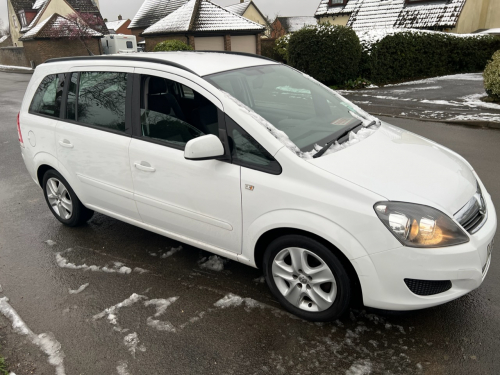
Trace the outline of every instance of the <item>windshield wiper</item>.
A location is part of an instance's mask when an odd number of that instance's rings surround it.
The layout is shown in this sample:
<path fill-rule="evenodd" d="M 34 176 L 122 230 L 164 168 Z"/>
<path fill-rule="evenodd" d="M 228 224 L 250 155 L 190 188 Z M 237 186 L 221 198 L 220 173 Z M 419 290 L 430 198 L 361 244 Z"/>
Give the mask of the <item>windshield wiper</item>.
<path fill-rule="evenodd" d="M 338 131 L 333 134 L 333 139 L 326 144 L 322 149 L 313 156 L 313 158 L 318 158 L 322 156 L 332 145 L 340 139 L 347 135 L 352 131 L 359 127 L 363 126 L 363 125 L 362 121 L 358 120 L 356 123 L 349 127 L 345 129 L 342 129 Z M 374 124 L 370 124 L 369 126 L 373 125 Z"/>

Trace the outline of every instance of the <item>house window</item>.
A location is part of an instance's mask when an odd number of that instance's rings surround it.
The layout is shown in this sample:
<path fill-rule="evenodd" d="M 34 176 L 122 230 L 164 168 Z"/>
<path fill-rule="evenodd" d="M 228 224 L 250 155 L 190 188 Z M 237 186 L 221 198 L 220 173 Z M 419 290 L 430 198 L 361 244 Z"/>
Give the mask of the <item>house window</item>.
<path fill-rule="evenodd" d="M 23 12 L 25 11 L 20 11 L 19 14 L 21 22 L 22 27 L 23 27 L 27 26 L 27 22 L 25 13 Z"/>
<path fill-rule="evenodd" d="M 13 14 L 12 17 L 14 28 L 17 29 L 18 27 L 17 22 L 17 18 L 15 14 Z"/>
<path fill-rule="evenodd" d="M 335 6 L 346 5 L 348 1 L 349 0 L 329 0 L 329 5 L 330 7 Z"/>

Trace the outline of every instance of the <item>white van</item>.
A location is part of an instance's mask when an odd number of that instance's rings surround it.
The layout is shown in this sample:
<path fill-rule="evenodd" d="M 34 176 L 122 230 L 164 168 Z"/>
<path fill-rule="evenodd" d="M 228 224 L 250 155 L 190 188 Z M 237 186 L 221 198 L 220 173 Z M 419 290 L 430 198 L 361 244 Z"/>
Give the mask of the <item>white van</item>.
<path fill-rule="evenodd" d="M 57 59 L 38 66 L 28 87 L 18 119 L 19 140 L 24 161 L 33 180 L 42 187 L 49 208 L 60 222 L 71 227 L 86 223 L 94 211 L 248 265 L 262 269 L 270 290 L 287 310 L 303 318 L 315 321 L 332 320 L 344 313 L 355 295 L 361 296 L 365 306 L 391 310 L 414 310 L 438 305 L 457 298 L 481 286 L 489 268 L 497 219 L 491 197 L 471 165 L 456 153 L 429 140 L 376 119 L 319 82 L 287 66 L 258 56 L 233 53 L 172 52 Z"/>
<path fill-rule="evenodd" d="M 103 52 L 105 55 L 127 53 L 133 53 L 137 52 L 137 45 L 136 36 L 132 35 L 116 34 L 111 35 L 106 35 L 101 38 L 101 43 L 103 48 Z"/>

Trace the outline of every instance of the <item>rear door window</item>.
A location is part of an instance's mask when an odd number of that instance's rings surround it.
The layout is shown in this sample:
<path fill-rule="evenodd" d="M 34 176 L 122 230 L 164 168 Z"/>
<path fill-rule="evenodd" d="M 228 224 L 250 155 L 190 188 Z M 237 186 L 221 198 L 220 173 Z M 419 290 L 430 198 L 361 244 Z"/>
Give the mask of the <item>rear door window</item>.
<path fill-rule="evenodd" d="M 127 84 L 128 74 L 117 72 L 81 72 L 79 77 L 77 103 L 77 109 L 76 114 L 68 112 L 69 116 L 76 116 L 75 121 L 82 124 L 103 128 L 111 130 L 125 132 L 126 130 L 126 108 Z M 68 104 L 69 106 L 74 97 L 70 91 L 68 98 Z"/>
<path fill-rule="evenodd" d="M 31 103 L 29 111 L 33 113 L 52 117 L 59 118 L 64 86 L 64 74 L 55 74 L 53 75 L 49 75 L 44 78 L 40 84 Z"/>

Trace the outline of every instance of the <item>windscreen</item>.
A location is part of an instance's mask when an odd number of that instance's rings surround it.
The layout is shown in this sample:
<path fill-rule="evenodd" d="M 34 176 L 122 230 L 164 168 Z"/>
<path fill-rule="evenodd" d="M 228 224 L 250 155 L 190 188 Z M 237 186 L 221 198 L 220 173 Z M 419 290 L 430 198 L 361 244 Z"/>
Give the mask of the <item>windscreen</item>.
<path fill-rule="evenodd" d="M 205 77 L 212 84 L 231 95 L 261 116 L 278 129 L 285 132 L 292 142 L 303 152 L 311 151 L 316 144 L 322 146 L 331 140 L 333 134 L 356 123 L 360 120 L 352 115 L 356 110 L 332 91 L 322 86 L 295 70 L 283 65 L 267 65 L 240 69 L 219 73 Z M 355 112 L 355 116 L 361 115 Z"/>

